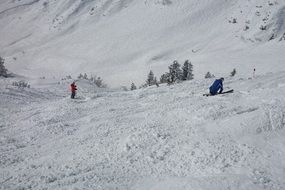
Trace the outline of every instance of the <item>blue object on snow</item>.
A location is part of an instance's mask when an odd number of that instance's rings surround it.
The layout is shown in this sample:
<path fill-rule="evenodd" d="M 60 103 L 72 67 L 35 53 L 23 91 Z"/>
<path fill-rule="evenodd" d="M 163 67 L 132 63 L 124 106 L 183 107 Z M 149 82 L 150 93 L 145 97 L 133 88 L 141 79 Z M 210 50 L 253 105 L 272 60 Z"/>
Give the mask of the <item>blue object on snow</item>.
<path fill-rule="evenodd" d="M 220 94 L 221 93 L 223 92 L 223 79 L 218 79 L 216 80 L 215 80 L 211 87 L 209 89 L 211 94 L 214 95 L 218 93 L 218 90 Z"/>

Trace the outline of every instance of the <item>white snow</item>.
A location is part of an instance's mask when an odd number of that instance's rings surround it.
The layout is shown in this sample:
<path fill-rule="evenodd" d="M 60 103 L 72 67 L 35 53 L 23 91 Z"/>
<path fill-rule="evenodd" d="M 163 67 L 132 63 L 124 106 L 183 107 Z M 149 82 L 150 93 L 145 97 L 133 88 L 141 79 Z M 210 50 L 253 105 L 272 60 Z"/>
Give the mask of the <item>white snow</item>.
<path fill-rule="evenodd" d="M 255 79 L 239 78 L 226 78 L 225 83 L 226 89 L 233 88 L 236 93 L 209 97 L 202 97 L 213 80 L 195 80 L 171 86 L 152 87 L 128 92 L 104 90 L 95 88 L 83 81 L 78 81 L 79 99 L 70 100 L 67 87 L 70 81 L 61 81 L 60 84 L 47 80 L 33 81 L 32 88 L 20 90 L 9 85 L 11 79 L 3 79 L 6 85 L 1 84 L 0 133 L 1 166 L 0 175 L 1 189 L 132 189 L 136 190 L 197 189 L 285 189 L 285 153 L 284 149 L 285 105 L 285 72 L 258 75 Z"/>
<path fill-rule="evenodd" d="M 276 72 L 284 69 L 285 33 L 284 0 L 218 0 L 165 0 L 161 1 L 153 0 L 136 1 L 132 0 L 102 0 L 98 1 L 50 0 L 43 1 L 33 0 L 19 1 L 1 0 L 0 5 L 0 55 L 6 58 L 6 64 L 9 69 L 21 75 L 37 77 L 61 77 L 67 75 L 77 75 L 81 73 L 85 73 L 102 76 L 109 86 L 117 87 L 122 85 L 129 86 L 131 82 L 142 83 L 150 69 L 158 76 L 167 71 L 167 67 L 176 59 L 181 63 L 187 59 L 192 61 L 196 78 L 202 78 L 208 70 L 217 76 L 229 72 L 235 67 L 240 74 L 247 75 L 256 67 L 258 73 Z M 261 30 L 260 26 L 266 26 L 267 30 Z M 237 24 L 230 23 L 235 17 Z M 269 40 L 274 34 L 274 40 Z M 244 30 L 247 25 L 249 30 Z M 280 41 L 284 36 L 284 40 Z"/>
<path fill-rule="evenodd" d="M 0 78 L 0 189 L 38 189 L 155 190 L 207 190 L 280 190 L 285 189 L 285 64 L 285 12 L 285 0 L 89 0 L 0 0 L 0 56 L 5 58 L 5 66 L 16 75 L 12 78 Z M 145 81 L 150 68 L 158 78 L 175 59 L 183 63 L 187 58 L 194 64 L 194 80 L 169 86 L 163 85 L 131 91 L 121 91 L 120 86 L 129 86 L 133 82 L 138 86 Z M 69 86 L 73 79 L 59 79 L 69 75 L 75 77 L 80 73 L 101 76 L 111 89 L 99 88 L 85 80 L 79 80 L 77 99 L 70 100 Z M 234 89 L 234 93 L 210 97 L 203 97 L 214 79 L 202 79 L 208 70 L 217 77 L 225 76 L 225 89 Z M 12 85 L 14 81 L 26 80 L 32 88 L 19 88 Z M 235 77 L 227 77 L 234 67 L 238 71 Z M 257 70 L 253 76 L 253 68 Z"/>

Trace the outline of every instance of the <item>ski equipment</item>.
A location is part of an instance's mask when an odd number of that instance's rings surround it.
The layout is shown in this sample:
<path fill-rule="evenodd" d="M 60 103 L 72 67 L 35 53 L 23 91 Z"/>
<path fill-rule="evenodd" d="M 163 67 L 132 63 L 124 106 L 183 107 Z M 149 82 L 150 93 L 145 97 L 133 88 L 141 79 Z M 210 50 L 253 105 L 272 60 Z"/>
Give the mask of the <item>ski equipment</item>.
<path fill-rule="evenodd" d="M 214 95 L 210 93 L 204 94 L 202 95 L 204 96 L 208 96 L 206 97 L 211 96 L 219 95 L 223 94 L 232 93 L 235 91 L 232 89 L 221 93 L 215 94 Z"/>

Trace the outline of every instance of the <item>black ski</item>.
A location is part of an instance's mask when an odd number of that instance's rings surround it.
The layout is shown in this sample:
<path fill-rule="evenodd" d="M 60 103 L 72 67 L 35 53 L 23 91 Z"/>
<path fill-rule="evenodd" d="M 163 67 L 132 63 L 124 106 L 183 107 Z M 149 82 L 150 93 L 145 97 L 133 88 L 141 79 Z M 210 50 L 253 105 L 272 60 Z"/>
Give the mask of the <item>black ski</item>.
<path fill-rule="evenodd" d="M 218 95 L 230 93 L 233 93 L 235 91 L 232 89 L 221 93 L 215 94 Z M 216 96 L 209 93 L 207 94 L 203 94 L 203 96 Z"/>
<path fill-rule="evenodd" d="M 235 91 L 232 89 L 221 93 L 219 94 L 222 94 L 233 93 Z"/>

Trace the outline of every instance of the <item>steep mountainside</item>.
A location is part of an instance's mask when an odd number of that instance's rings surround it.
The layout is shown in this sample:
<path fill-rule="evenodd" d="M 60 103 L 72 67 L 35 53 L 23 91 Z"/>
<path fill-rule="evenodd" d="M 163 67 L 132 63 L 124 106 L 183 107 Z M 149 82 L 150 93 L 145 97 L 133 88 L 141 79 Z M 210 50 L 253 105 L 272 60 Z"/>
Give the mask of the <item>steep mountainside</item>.
<path fill-rule="evenodd" d="M 240 74 L 248 75 L 255 66 L 258 72 L 263 73 L 284 69 L 285 15 L 285 2 L 281 0 L 218 0 L 146 0 L 142 1 L 126 0 L 64 0 L 2 0 L 0 4 L 0 55 L 5 57 L 9 69 L 20 74 L 35 77 L 44 76 L 48 77 L 68 75 L 69 74 L 76 75 L 81 72 L 101 75 L 111 85 L 129 84 L 131 81 L 142 82 L 149 69 L 153 69 L 156 75 L 161 74 L 167 70 L 167 66 L 175 59 L 182 61 L 189 59 L 195 64 L 195 77 L 202 77 L 207 70 L 219 75 L 223 75 L 236 67 Z"/>

